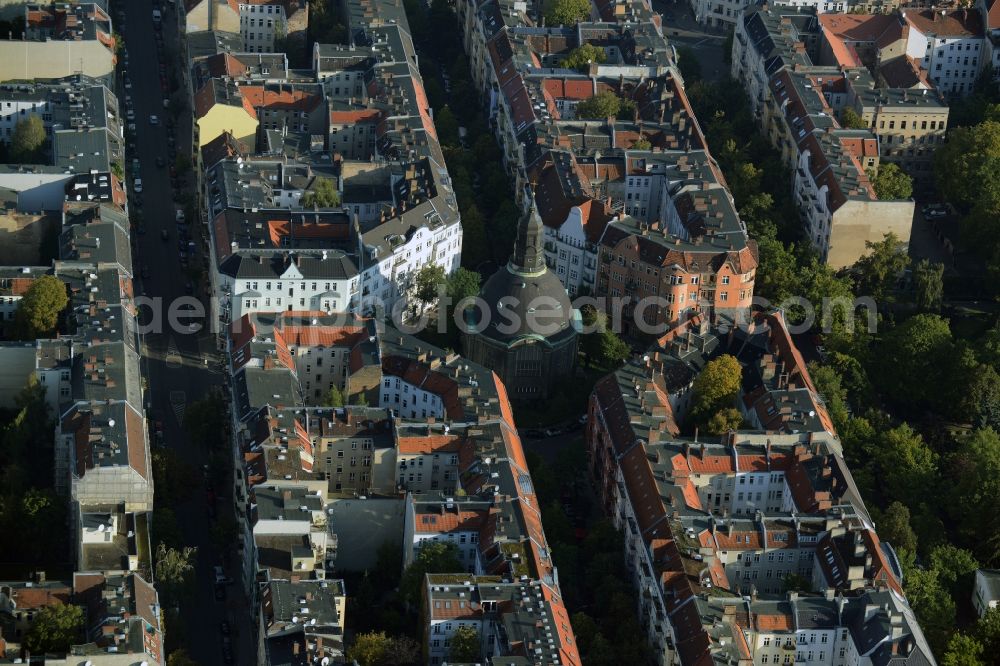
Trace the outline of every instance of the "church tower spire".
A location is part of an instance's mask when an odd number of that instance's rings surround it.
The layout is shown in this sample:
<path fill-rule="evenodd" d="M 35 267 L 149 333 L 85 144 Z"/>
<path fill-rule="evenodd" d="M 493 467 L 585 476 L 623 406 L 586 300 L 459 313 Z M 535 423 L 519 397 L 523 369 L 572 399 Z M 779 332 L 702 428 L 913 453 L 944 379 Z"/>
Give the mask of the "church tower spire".
<path fill-rule="evenodd" d="M 544 226 L 533 203 L 529 213 L 523 217 L 519 223 L 515 242 L 514 253 L 510 261 L 510 270 L 522 273 L 536 273 L 543 272 L 546 268 L 543 244 L 544 240 Z"/>

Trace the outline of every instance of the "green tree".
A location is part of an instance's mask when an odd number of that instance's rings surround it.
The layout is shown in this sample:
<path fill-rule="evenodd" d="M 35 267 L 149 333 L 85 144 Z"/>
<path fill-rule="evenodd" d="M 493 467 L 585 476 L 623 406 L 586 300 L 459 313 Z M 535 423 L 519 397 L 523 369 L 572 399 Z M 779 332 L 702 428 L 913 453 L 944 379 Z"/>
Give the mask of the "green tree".
<path fill-rule="evenodd" d="M 111 171 L 114 176 L 120 181 L 124 181 L 125 176 L 124 171 L 123 164 L 119 161 L 115 161 L 111 163 Z"/>
<path fill-rule="evenodd" d="M 44 275 L 34 281 L 19 302 L 15 314 L 15 330 L 19 339 L 30 340 L 54 335 L 60 313 L 65 309 L 69 301 L 65 284 L 57 277 L 50 275 Z"/>
<path fill-rule="evenodd" d="M 187 173 L 191 168 L 192 166 L 190 157 L 184 153 L 178 153 L 175 159 L 175 168 L 178 173 L 183 174 Z M 321 179 L 325 181 L 329 181 L 329 179 Z M 336 192 L 335 188 L 333 192 Z M 335 203 L 330 205 L 336 205 Z"/>
<path fill-rule="evenodd" d="M 46 131 L 41 117 L 37 115 L 32 115 L 18 122 L 15 126 L 11 139 L 10 157 L 14 163 L 38 163 L 44 158 L 44 147 L 46 140 Z"/>
<path fill-rule="evenodd" d="M 570 69 L 576 69 L 586 73 L 591 63 L 599 64 L 606 62 L 607 58 L 605 51 L 601 47 L 596 47 L 589 43 L 585 43 L 580 46 L 572 50 L 560 63 L 563 68 Z"/>
<path fill-rule="evenodd" d="M 940 582 L 936 571 L 910 567 L 905 574 L 905 590 L 907 598 L 932 649 L 935 654 L 945 654 L 955 624 L 956 610 L 954 601 Z"/>
<path fill-rule="evenodd" d="M 480 638 L 479 633 L 475 628 L 468 626 L 464 627 L 459 627 L 457 631 L 451 636 L 448 659 L 457 663 L 468 663 L 480 661 L 481 653 Z"/>
<path fill-rule="evenodd" d="M 631 147 L 634 150 L 651 150 L 651 144 L 646 138 L 641 138 L 634 141 Z"/>
<path fill-rule="evenodd" d="M 544 4 L 544 18 L 548 26 L 572 26 L 579 21 L 587 20 L 590 16 L 591 8 L 589 0 L 547 0 Z"/>
<path fill-rule="evenodd" d="M 840 117 L 840 123 L 842 127 L 849 129 L 865 129 L 867 126 L 861 117 L 853 107 L 845 106 L 841 112 Z"/>
<path fill-rule="evenodd" d="M 993 608 L 988 610 L 984 616 L 980 618 L 976 624 L 974 633 L 976 638 L 984 647 L 987 654 L 997 655 L 1000 650 L 1000 608 Z"/>
<path fill-rule="evenodd" d="M 877 531 L 882 540 L 890 543 L 897 551 L 905 550 L 915 554 L 917 547 L 917 538 L 910 524 L 910 511 L 905 505 L 898 501 L 893 501 L 876 521 Z"/>
<path fill-rule="evenodd" d="M 601 365 L 606 368 L 615 368 L 628 358 L 631 352 L 628 344 L 623 341 L 622 338 L 609 328 L 606 328 L 599 333 L 599 351 L 598 358 Z"/>
<path fill-rule="evenodd" d="M 992 365 L 977 364 L 971 369 L 960 363 L 953 371 L 955 375 L 951 382 L 959 391 L 954 402 L 955 410 L 954 415 L 957 419 L 979 426 L 1000 427 L 1000 376 Z"/>
<path fill-rule="evenodd" d="M 686 45 L 676 47 L 677 57 L 677 65 L 685 84 L 690 84 L 702 79 L 702 73 L 700 61 L 697 54 L 693 48 Z"/>
<path fill-rule="evenodd" d="M 312 188 L 306 191 L 301 198 L 300 205 L 304 208 L 331 208 L 339 206 L 341 199 L 334 180 L 329 178 L 317 177 L 312 184 Z"/>
<path fill-rule="evenodd" d="M 789 573 L 784 580 L 784 590 L 787 592 L 812 592 L 812 587 L 811 582 L 804 576 L 794 573 Z"/>
<path fill-rule="evenodd" d="M 898 237 L 890 232 L 884 236 L 882 241 L 874 242 L 866 241 L 867 253 L 856 262 L 853 268 L 857 285 L 857 293 L 870 296 L 878 302 L 883 299 L 909 264 L 909 259 Z"/>
<path fill-rule="evenodd" d="M 382 659 L 381 664 L 385 666 L 410 666 L 420 661 L 421 645 L 408 636 L 391 636 L 387 644 L 385 652 Z"/>
<path fill-rule="evenodd" d="M 912 194 L 912 178 L 893 163 L 886 162 L 880 165 L 877 170 L 870 169 L 866 172 L 874 187 L 877 197 L 881 200 L 902 200 L 909 199 Z"/>
<path fill-rule="evenodd" d="M 156 549 L 155 573 L 156 585 L 165 606 L 177 606 L 180 601 L 191 593 L 194 581 L 197 548 L 187 547 L 179 550 L 169 548 L 161 542 Z"/>
<path fill-rule="evenodd" d="M 194 443 L 205 450 L 214 450 L 226 445 L 228 441 L 227 434 L 228 427 L 226 418 L 227 409 L 221 398 L 217 396 L 211 396 L 189 404 L 184 415 L 184 428 L 189 434 Z"/>
<path fill-rule="evenodd" d="M 995 566 L 1000 563 L 1000 436 L 989 427 L 976 431 L 961 442 L 957 452 L 951 457 L 948 477 L 951 487 L 951 500 L 945 504 L 960 537 L 960 541 L 974 546 L 976 556 L 985 566 Z"/>
<path fill-rule="evenodd" d="M 617 117 L 622 109 L 622 103 L 620 98 L 614 93 L 610 91 L 603 91 L 579 103 L 576 109 L 576 114 L 578 118 L 587 119 L 604 119 L 608 117 Z"/>
<path fill-rule="evenodd" d="M 948 141 L 934 151 L 934 163 L 935 177 L 939 190 L 946 200 L 954 203 L 966 210 L 971 209 L 981 201 L 986 192 L 996 192 L 1000 187 L 1000 122 L 989 120 L 973 127 L 960 127 L 948 132 Z"/>
<path fill-rule="evenodd" d="M 945 364 L 950 355 L 952 347 L 952 338 L 947 320 L 932 314 L 918 314 L 891 329 L 883 337 L 877 348 L 878 356 L 876 364 L 881 378 L 880 386 L 881 392 L 901 405 L 923 404 L 932 402 L 938 395 L 938 387 L 944 382 Z"/>
<path fill-rule="evenodd" d="M 811 362 L 808 367 L 809 372 L 818 393 L 823 399 L 835 425 L 839 429 L 849 418 L 847 403 L 847 392 L 842 383 L 842 378 L 834 367 L 827 365 L 819 365 Z"/>
<path fill-rule="evenodd" d="M 457 303 L 462 299 L 475 297 L 479 294 L 481 277 L 479 273 L 460 267 L 448 277 L 446 293 L 453 303 Z"/>
<path fill-rule="evenodd" d="M 415 288 L 414 295 L 425 304 L 429 304 L 437 301 L 439 289 L 446 284 L 447 277 L 444 268 L 436 264 L 430 263 L 423 266 L 417 273 L 414 280 Z"/>
<path fill-rule="evenodd" d="M 465 570 L 459 559 L 457 545 L 450 543 L 436 542 L 422 544 L 413 562 L 404 571 L 400 586 L 402 600 L 414 606 L 419 604 L 426 573 L 449 573 Z"/>
<path fill-rule="evenodd" d="M 178 649 L 171 652 L 167 660 L 167 666 L 198 666 L 197 662 L 192 659 L 184 649 Z"/>
<path fill-rule="evenodd" d="M 50 652 L 57 653 L 66 653 L 72 644 L 82 642 L 83 637 L 84 619 L 83 609 L 78 606 L 66 604 L 45 607 L 37 613 L 31 626 L 25 637 L 24 646 L 34 654 Z"/>
<path fill-rule="evenodd" d="M 330 389 L 324 401 L 324 405 L 336 408 L 345 406 L 345 401 L 343 393 L 338 387 L 334 385 Z"/>
<path fill-rule="evenodd" d="M 436 112 L 434 119 L 435 129 L 441 144 L 447 146 L 459 146 L 459 124 L 453 112 L 450 107 L 446 105 Z"/>
<path fill-rule="evenodd" d="M 742 375 L 742 369 L 736 358 L 728 354 L 724 354 L 708 362 L 699 375 L 695 378 L 693 386 L 693 397 L 691 409 L 691 417 L 696 423 L 706 420 L 713 414 L 732 405 L 741 387 Z"/>
<path fill-rule="evenodd" d="M 361 666 L 379 666 L 388 651 L 390 638 L 382 631 L 363 633 L 356 636 L 354 644 L 348 651 L 347 655 L 350 660 L 355 661 Z"/>
<path fill-rule="evenodd" d="M 974 638 L 957 631 L 948 642 L 947 649 L 941 660 L 942 666 L 985 666 L 985 662 L 981 658 L 985 647 Z"/>
<path fill-rule="evenodd" d="M 576 612 L 571 617 L 571 624 L 582 656 L 586 658 L 589 653 L 593 639 L 599 632 L 596 622 L 584 612 Z"/>
<path fill-rule="evenodd" d="M 907 424 L 903 424 L 885 432 L 881 435 L 876 459 L 880 470 L 883 484 L 883 491 L 889 500 L 898 500 L 911 506 L 917 505 L 922 497 L 933 488 L 937 475 L 937 455 L 925 442 L 922 436 L 916 432 Z"/>
<path fill-rule="evenodd" d="M 733 407 L 729 407 L 721 410 L 712 415 L 709 419 L 706 427 L 709 434 L 722 434 L 731 431 L 739 430 L 744 427 L 745 422 L 739 410 Z"/>
<path fill-rule="evenodd" d="M 939 312 L 943 296 L 943 281 L 944 265 L 938 262 L 932 263 L 928 259 L 923 259 L 913 268 L 913 276 L 914 302 L 918 310 L 925 312 Z"/>
<path fill-rule="evenodd" d="M 935 546 L 930 555 L 930 568 L 937 572 L 939 583 L 946 589 L 953 598 L 968 599 L 971 595 L 974 575 L 979 566 L 978 562 L 971 552 L 946 543 Z"/>

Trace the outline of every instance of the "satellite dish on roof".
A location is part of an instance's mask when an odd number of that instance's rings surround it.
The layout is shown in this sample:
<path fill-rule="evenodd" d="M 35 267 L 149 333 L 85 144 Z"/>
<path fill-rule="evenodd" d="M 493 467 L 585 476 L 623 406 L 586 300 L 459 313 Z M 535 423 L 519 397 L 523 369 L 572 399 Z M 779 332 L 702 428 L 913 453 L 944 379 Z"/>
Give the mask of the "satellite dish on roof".
<path fill-rule="evenodd" d="M 109 427 L 114 427 L 115 425 L 115 420 L 113 419 L 109 419 L 108 424 Z"/>
<path fill-rule="evenodd" d="M 99 525 L 97 531 L 102 533 L 105 531 L 106 527 L 103 523 Z"/>

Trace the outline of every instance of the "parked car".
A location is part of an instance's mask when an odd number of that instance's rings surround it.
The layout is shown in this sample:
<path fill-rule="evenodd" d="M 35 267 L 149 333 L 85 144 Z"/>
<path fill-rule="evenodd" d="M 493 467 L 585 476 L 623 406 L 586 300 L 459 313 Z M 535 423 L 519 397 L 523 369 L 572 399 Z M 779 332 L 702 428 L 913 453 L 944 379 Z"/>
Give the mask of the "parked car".
<path fill-rule="evenodd" d="M 155 115 L 150 115 L 149 118 L 149 123 L 154 126 L 159 124 L 159 120 L 157 116 Z"/>
<path fill-rule="evenodd" d="M 142 178 L 136 178 L 133 182 L 133 191 L 136 193 L 141 193 L 143 189 L 142 184 Z"/>
<path fill-rule="evenodd" d="M 169 234 L 167 230 L 165 229 L 161 229 L 160 236 L 161 234 L 161 240 L 166 241 L 170 240 L 169 239 Z"/>
<path fill-rule="evenodd" d="M 175 212 L 175 222 L 182 224 L 185 222 L 185 215 L 183 210 L 177 209 Z"/>

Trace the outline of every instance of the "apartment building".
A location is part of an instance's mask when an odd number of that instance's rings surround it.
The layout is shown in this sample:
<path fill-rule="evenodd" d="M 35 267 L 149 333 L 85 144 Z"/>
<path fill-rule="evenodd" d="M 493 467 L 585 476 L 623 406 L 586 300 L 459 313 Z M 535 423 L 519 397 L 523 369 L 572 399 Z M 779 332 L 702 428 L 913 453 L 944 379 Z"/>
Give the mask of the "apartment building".
<path fill-rule="evenodd" d="M 346 590 L 342 579 L 318 581 L 272 581 L 265 586 L 262 593 L 263 600 L 259 631 L 261 637 L 258 664 L 280 664 L 293 663 L 306 653 L 316 660 L 342 661 L 345 655 L 344 636 L 346 605 Z"/>
<path fill-rule="evenodd" d="M 710 318 L 723 317 L 731 321 L 742 320 L 749 311 L 757 263 L 756 248 L 752 241 L 741 247 L 737 244 L 743 235 L 735 214 L 728 219 L 699 214 L 727 193 L 721 188 L 713 195 L 710 191 L 698 190 L 681 197 L 683 217 L 693 226 L 647 224 L 628 217 L 610 222 L 601 241 L 597 293 L 625 300 L 621 312 L 623 330 L 628 333 L 660 335 L 671 326 L 696 313 Z M 649 298 L 658 299 L 651 307 L 642 302 Z M 734 230 L 737 240 L 735 244 L 730 235 Z"/>
<path fill-rule="evenodd" d="M 374 333 L 353 349 L 344 392 L 352 402 L 361 399 L 380 407 L 308 408 L 299 396 L 295 358 L 315 358 L 342 329 L 329 318 L 293 314 L 282 316 L 266 331 L 258 324 L 232 332 L 230 345 L 231 373 L 235 396 L 234 433 L 238 454 L 236 504 L 238 515 L 248 521 L 240 536 L 244 553 L 244 580 L 267 582 L 261 590 L 252 585 L 247 588 L 256 613 L 267 613 L 267 587 L 277 581 L 326 581 L 346 546 L 338 537 L 337 502 L 353 502 L 364 512 L 365 502 L 395 498 L 403 512 L 401 538 L 405 562 L 411 562 L 424 542 L 443 541 L 458 547 L 465 574 L 499 575 L 543 590 L 539 611 L 567 620 L 551 645 L 564 664 L 580 663 L 560 596 L 523 453 L 503 385 L 491 371 L 393 329 L 363 329 Z M 483 657 L 512 654 L 515 643 L 501 641 L 484 645 Z M 434 396 L 436 406 L 425 414 L 423 396 Z M 414 396 L 421 410 L 415 413 L 409 405 Z"/>
<path fill-rule="evenodd" d="M 209 31 L 216 31 L 233 35 L 235 40 L 242 38 L 240 4 L 229 0 L 185 0 L 178 4 L 178 20 L 182 30 L 188 34 Z"/>
<path fill-rule="evenodd" d="M 239 11 L 240 33 L 243 38 L 245 49 L 250 52 L 269 53 L 277 51 L 291 54 L 296 57 L 304 56 L 306 48 L 306 32 L 308 28 L 308 3 L 300 0 L 286 0 L 275 2 L 268 0 L 247 0 L 239 3 Z"/>
<path fill-rule="evenodd" d="M 23 40 L 0 40 L 0 80 L 60 79 L 80 74 L 93 78 L 110 87 L 114 86 L 115 42 L 111 19 L 104 7 L 96 3 L 52 3 L 48 4 L 25 4 L 21 13 L 24 23 L 25 32 Z"/>
<path fill-rule="evenodd" d="M 461 229 L 457 207 L 414 60 L 412 42 L 400 28 L 406 17 L 398 6 L 378 5 L 386 20 L 374 24 L 363 8 L 349 15 L 357 31 L 368 34 L 370 46 L 351 49 L 349 56 L 323 44 L 315 47 L 312 83 L 296 72 L 294 81 L 275 82 L 275 69 L 246 56 L 210 55 L 194 64 L 193 79 L 201 83 L 194 105 L 205 172 L 204 199 L 213 232 L 213 289 L 221 295 L 220 322 L 238 321 L 245 313 L 286 311 L 363 312 L 412 308 L 413 274 L 431 262 L 451 273 L 460 263 Z M 339 193 L 340 205 L 309 214 L 301 210 L 300 199 L 320 178 L 331 182 Z M 343 97 L 348 78 L 405 65 L 404 76 L 380 77 L 356 96 Z M 246 67 L 258 78 L 249 84 L 239 77 Z"/>
<path fill-rule="evenodd" d="M 733 51 L 733 74 L 747 85 L 753 109 L 773 145 L 778 149 L 792 174 L 792 189 L 806 235 L 826 263 L 837 268 L 851 265 L 866 252 L 866 241 L 878 241 L 891 231 L 907 243 L 913 219 L 913 201 L 879 200 L 867 172 L 878 169 L 880 158 L 880 138 L 875 129 L 844 129 L 838 121 L 833 106 L 843 107 L 849 99 L 856 103 L 865 93 L 860 71 L 843 69 L 836 65 L 814 65 L 825 51 L 850 51 L 842 57 L 857 66 L 867 45 L 876 44 L 888 21 L 869 23 L 852 19 L 849 30 L 834 21 L 842 17 L 821 16 L 819 20 L 803 11 L 762 6 L 748 9 L 735 32 Z M 886 144 L 903 135 L 910 147 L 886 149 L 896 158 L 907 162 L 914 173 L 927 173 L 927 156 L 918 153 L 916 134 L 886 136 Z M 841 35 L 850 33 L 850 49 L 841 38 L 826 38 L 825 26 L 833 25 Z"/>
<path fill-rule="evenodd" d="M 975 9 L 963 9 L 953 10 L 936 8 L 917 11 L 901 10 L 901 15 L 909 28 L 906 45 L 906 54 L 920 61 L 923 68 L 928 71 L 930 80 L 945 94 L 961 97 L 972 92 L 977 78 L 986 63 L 985 57 L 986 49 L 982 19 L 979 11 Z"/>
<path fill-rule="evenodd" d="M 475 629 L 480 638 L 483 653 L 499 655 L 514 653 L 516 646 L 534 646 L 532 658 L 541 663 L 574 663 L 572 655 L 556 647 L 556 642 L 568 629 L 568 614 L 562 605 L 552 604 L 545 587 L 536 583 L 510 582 L 496 576 L 465 576 L 450 574 L 429 574 L 424 594 L 424 614 L 428 619 L 425 638 L 430 665 L 448 663 L 450 638 L 462 627 Z"/>
<path fill-rule="evenodd" d="M 901 591 L 901 567 L 890 545 L 880 541 L 843 459 L 838 438 L 779 314 L 757 318 L 749 328 L 718 334 L 695 319 L 657 342 L 642 361 L 633 361 L 597 384 L 591 398 L 586 438 L 591 469 L 603 507 L 625 536 L 625 554 L 638 591 L 639 612 L 661 663 L 696 663 L 706 659 L 738 659 L 756 663 L 887 663 L 893 659 L 934 660 Z M 744 366 L 744 384 L 737 401 L 753 429 L 726 433 L 720 437 L 679 437 L 685 393 L 705 360 L 722 353 L 734 354 Z M 786 592 L 789 581 L 805 581 L 816 594 L 809 596 Z M 785 400 L 796 392 L 805 399 L 800 403 Z M 750 614 L 754 621 L 742 624 L 742 614 Z"/>
<path fill-rule="evenodd" d="M 981 64 L 984 71 L 988 69 L 992 71 L 994 80 L 1000 79 L 1000 9 L 995 2 L 988 0 L 979 0 L 974 5 L 982 18 L 984 37 L 984 50 L 981 60 Z"/>

